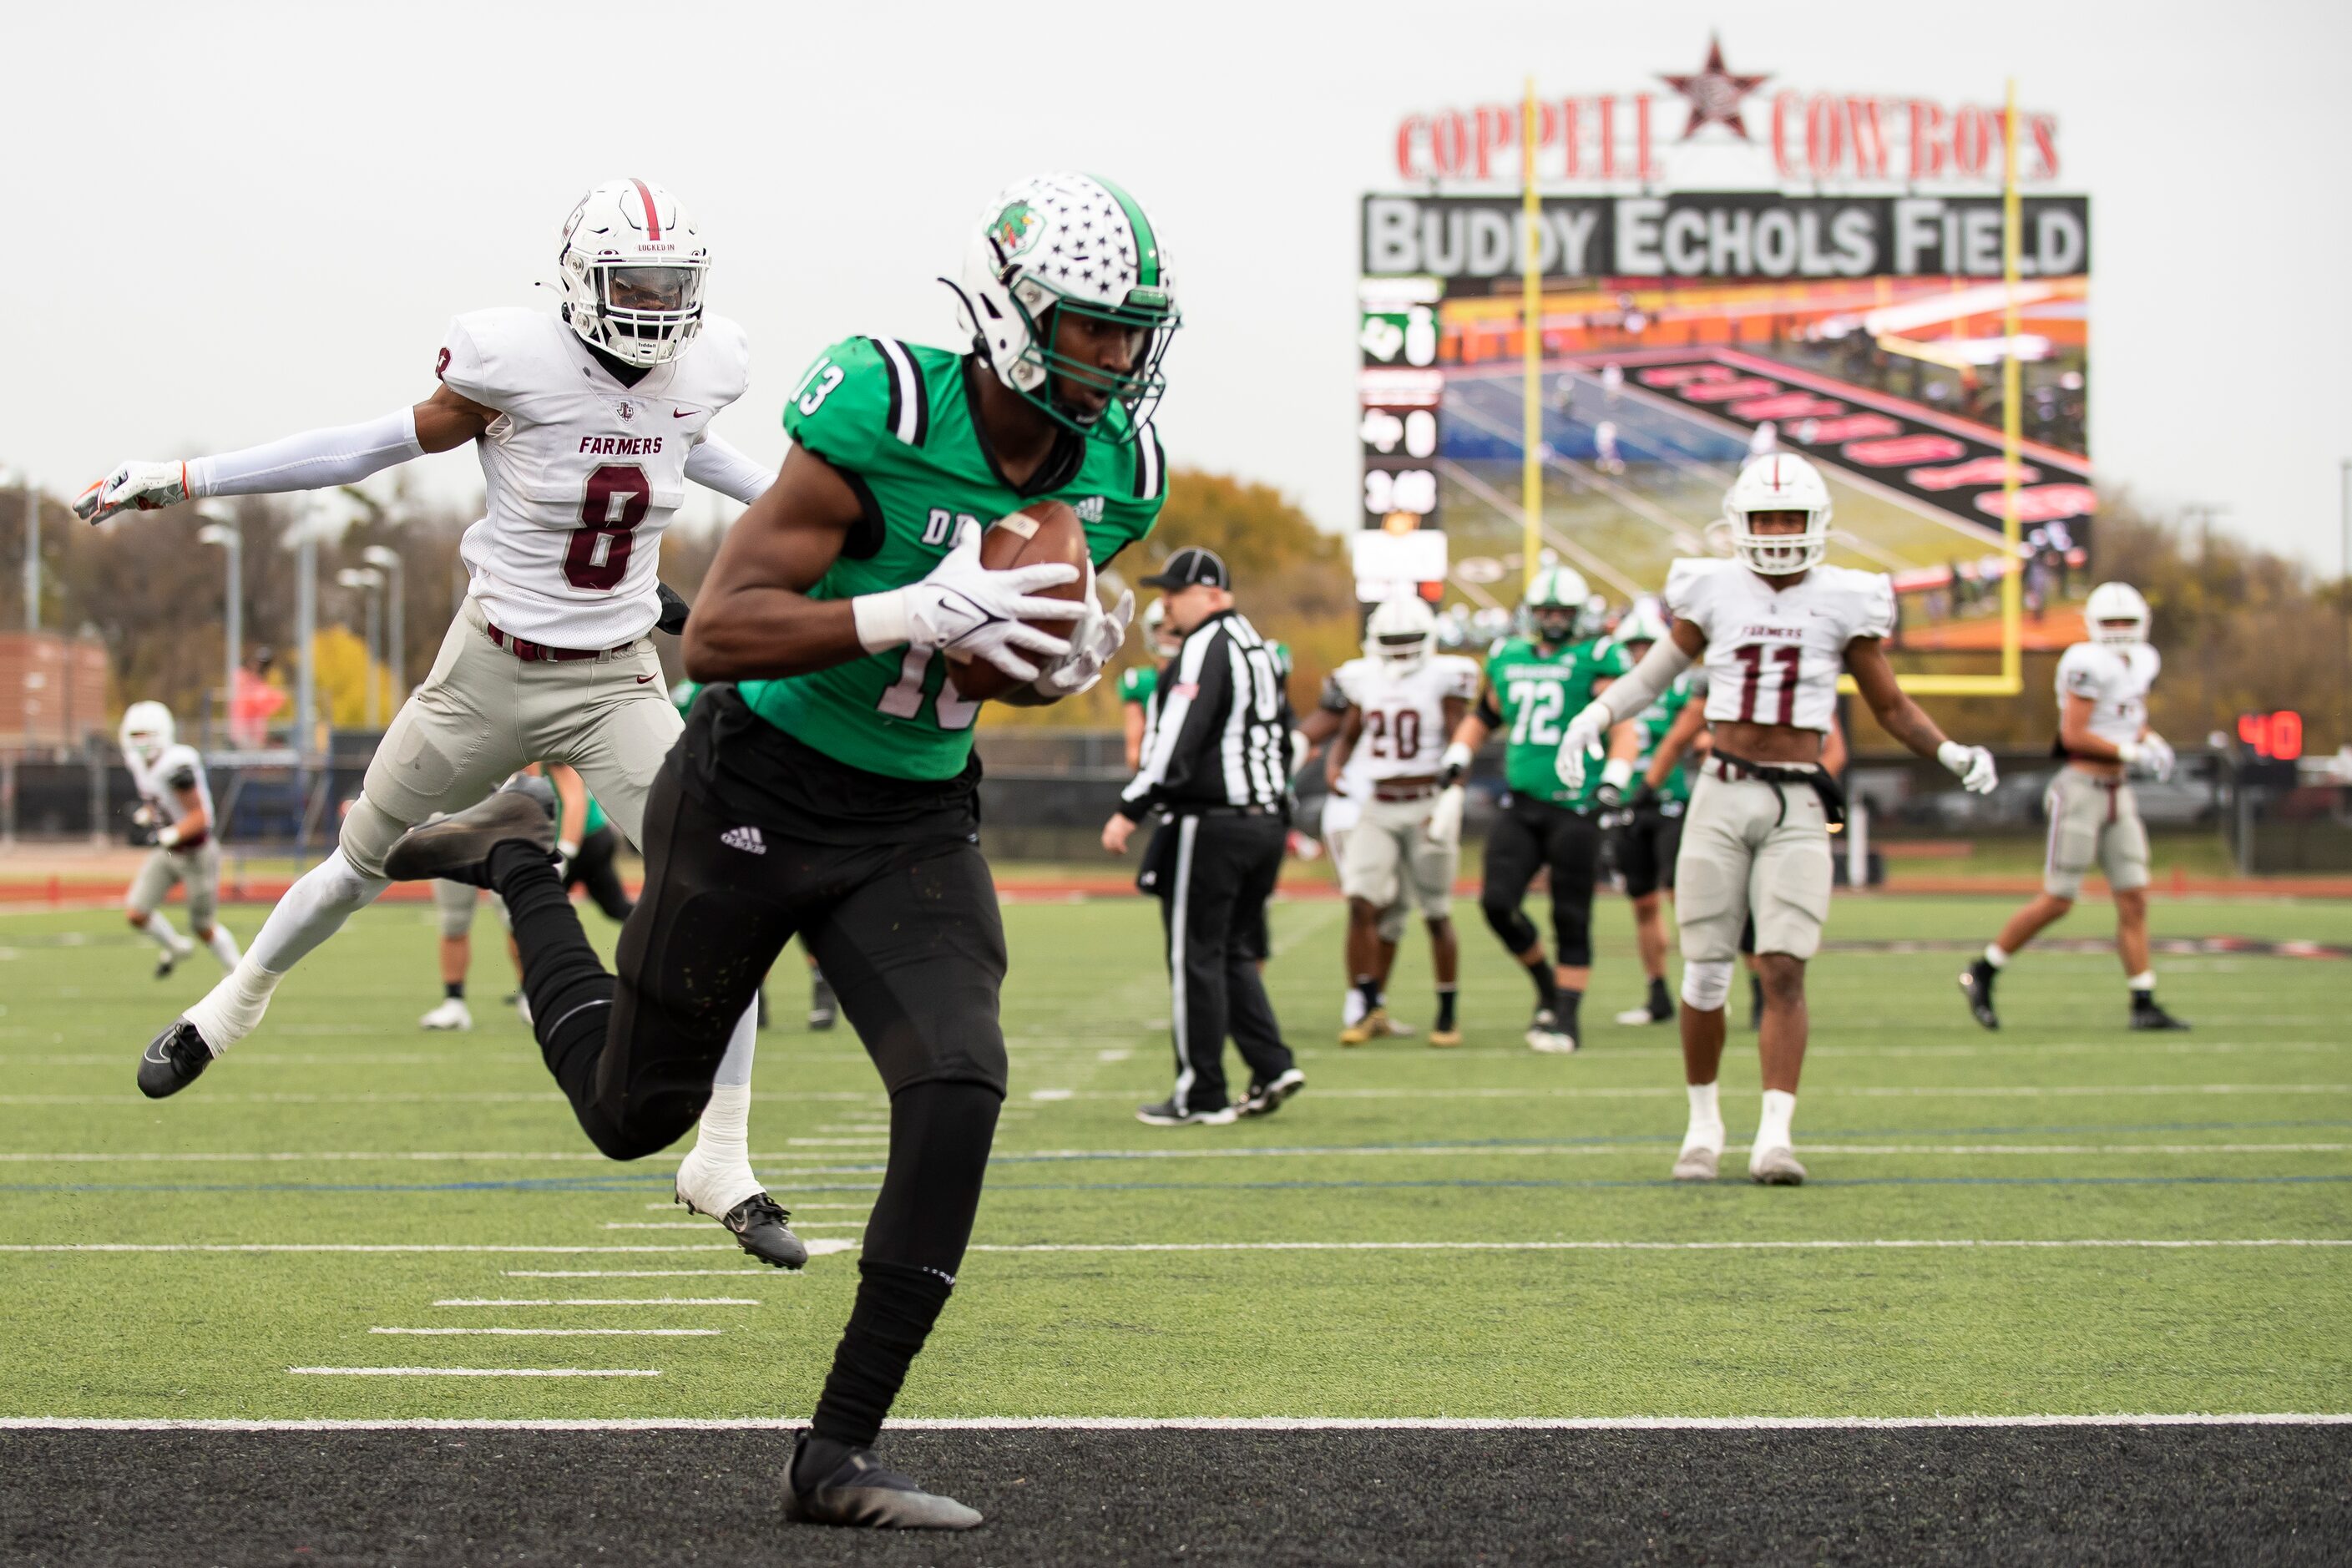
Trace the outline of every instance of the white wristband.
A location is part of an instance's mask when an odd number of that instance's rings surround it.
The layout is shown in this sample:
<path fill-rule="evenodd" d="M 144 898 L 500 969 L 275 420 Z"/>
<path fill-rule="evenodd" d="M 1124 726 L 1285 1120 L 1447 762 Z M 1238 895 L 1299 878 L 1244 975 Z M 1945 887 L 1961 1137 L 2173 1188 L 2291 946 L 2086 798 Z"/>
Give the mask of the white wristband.
<path fill-rule="evenodd" d="M 1612 759 L 1605 763 L 1601 776 L 1602 784 L 1616 786 L 1621 792 L 1631 780 L 1633 770 L 1632 761 L 1622 759 Z"/>
<path fill-rule="evenodd" d="M 580 846 L 577 842 L 559 840 L 556 846 L 557 854 L 563 862 L 568 863 L 577 858 L 580 851 Z"/>
<path fill-rule="evenodd" d="M 1972 762 L 1973 749 L 1948 739 L 1939 745 L 1937 755 L 1939 763 L 1957 775 L 1965 775 Z"/>
<path fill-rule="evenodd" d="M 900 589 L 854 597 L 850 601 L 859 643 L 869 653 L 880 652 L 908 644 L 911 638 L 906 590 Z"/>

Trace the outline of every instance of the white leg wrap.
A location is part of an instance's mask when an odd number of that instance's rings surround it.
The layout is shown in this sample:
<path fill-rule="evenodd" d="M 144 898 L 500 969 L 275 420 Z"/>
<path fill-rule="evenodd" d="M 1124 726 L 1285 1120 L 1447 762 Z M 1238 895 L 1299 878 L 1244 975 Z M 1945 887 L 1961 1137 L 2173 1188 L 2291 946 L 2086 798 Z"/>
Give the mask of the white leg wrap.
<path fill-rule="evenodd" d="M 205 943 L 226 969 L 234 970 L 241 954 L 236 942 L 225 925 L 215 924 Z"/>
<path fill-rule="evenodd" d="M 1737 965 L 1733 960 L 1685 960 L 1681 993 L 1685 1005 L 1702 1011 L 1719 1010 L 1725 1006 L 1730 993 Z"/>
<path fill-rule="evenodd" d="M 166 953 L 176 953 L 180 948 L 180 939 L 164 911 L 158 909 L 149 912 L 141 931 Z"/>
<path fill-rule="evenodd" d="M 281 975 L 339 929 L 347 919 L 378 897 L 390 884 L 385 879 L 362 875 L 339 848 L 295 882 L 276 905 L 252 942 L 251 961 L 259 967 Z"/>

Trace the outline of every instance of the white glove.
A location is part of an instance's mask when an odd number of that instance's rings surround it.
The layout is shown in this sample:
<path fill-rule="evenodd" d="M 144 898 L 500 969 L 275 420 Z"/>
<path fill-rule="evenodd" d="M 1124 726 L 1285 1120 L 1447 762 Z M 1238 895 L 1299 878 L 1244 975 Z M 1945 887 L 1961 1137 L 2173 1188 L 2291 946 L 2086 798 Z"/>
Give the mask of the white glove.
<path fill-rule="evenodd" d="M 1457 783 L 1440 791 L 1424 826 L 1425 837 L 1433 844 L 1450 847 L 1458 845 L 1466 799 L 1466 790 Z"/>
<path fill-rule="evenodd" d="M 143 803 L 135 808 L 131 816 L 132 823 L 141 827 L 155 826 L 160 825 L 160 816 L 152 805 Z"/>
<path fill-rule="evenodd" d="M 1449 744 L 1442 754 L 1440 761 L 1440 778 L 1443 784 L 1450 786 L 1465 775 L 1473 764 L 1474 755 L 1471 748 L 1457 741 Z"/>
<path fill-rule="evenodd" d="M 1104 665 L 1122 647 L 1136 610 L 1132 590 L 1123 588 L 1118 601 L 1106 612 L 1095 597 L 1093 570 L 1089 562 L 1086 574 L 1085 614 L 1070 637 L 1071 651 L 1047 667 L 1033 684 L 1039 695 L 1052 700 L 1083 692 L 1098 680 Z"/>
<path fill-rule="evenodd" d="M 2177 761 L 2173 749 L 2160 735 L 2152 732 L 2135 742 L 2119 742 L 2116 748 L 2119 759 L 2126 768 L 2141 768 L 2158 780 L 2169 778 Z"/>
<path fill-rule="evenodd" d="M 174 823 L 163 826 L 157 830 L 155 837 L 156 847 L 168 850 L 177 847 L 180 838 L 179 826 Z"/>
<path fill-rule="evenodd" d="M 91 523 L 102 522 L 128 510 L 151 510 L 174 505 L 189 499 L 184 462 L 157 463 L 131 460 L 119 465 L 108 477 L 87 487 L 77 498 L 73 505 L 77 514 Z"/>
<path fill-rule="evenodd" d="M 1946 741 L 1939 747 L 1937 754 L 1939 763 L 1958 776 L 1965 791 L 1980 795 L 1991 792 L 1999 782 L 1993 755 L 1986 748 Z"/>
<path fill-rule="evenodd" d="M 1613 713 L 1604 700 L 1595 699 L 1569 722 L 1556 755 L 1555 773 L 1563 785 L 1572 791 L 1580 789 L 1588 765 L 1589 754 L 1598 751 L 1609 728 L 1615 722 Z"/>
<path fill-rule="evenodd" d="M 1071 643 L 1024 626 L 1026 619 L 1079 621 L 1087 608 L 1072 601 L 1034 596 L 1039 590 L 1077 581 L 1077 567 L 1054 563 L 992 572 L 979 563 L 981 530 L 967 524 L 954 547 L 923 580 L 905 587 L 851 599 L 860 645 L 872 653 L 903 646 L 950 651 L 990 662 L 1016 679 L 1034 681 L 1041 671 L 1024 654 L 1054 661 L 1071 652 Z"/>

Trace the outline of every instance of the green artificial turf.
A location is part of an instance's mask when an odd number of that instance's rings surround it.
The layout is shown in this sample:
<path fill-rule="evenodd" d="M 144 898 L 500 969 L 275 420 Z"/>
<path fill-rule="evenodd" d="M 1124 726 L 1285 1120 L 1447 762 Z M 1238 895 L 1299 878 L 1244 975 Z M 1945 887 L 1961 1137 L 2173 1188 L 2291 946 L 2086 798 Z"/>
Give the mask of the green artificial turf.
<path fill-rule="evenodd" d="M 1012 1084 L 973 1254 L 898 1406 L 904 1415 L 1789 1415 L 2352 1410 L 2352 1247 L 1465 1247 L 1465 1243 L 2352 1241 L 2352 963 L 2236 954 L 2162 957 L 2163 994 L 2196 1033 L 2132 1036 L 2112 954 L 2033 952 L 2003 980 L 2004 1030 L 1984 1034 L 1963 1013 L 1952 975 L 2009 908 L 1993 900 L 1842 899 L 1832 939 L 1956 946 L 1827 952 L 1812 973 L 1813 1040 L 1796 1127 L 1811 1184 L 1768 1191 L 1738 1180 L 1758 1104 L 1753 1037 L 1736 1029 L 1724 1081 L 1727 1180 L 1697 1191 L 1664 1180 L 1685 1114 L 1673 1030 L 1610 1024 L 1641 993 L 1622 901 L 1605 895 L 1584 1053 L 1538 1058 L 1520 1045 L 1528 986 L 1463 901 L 1465 1048 L 1337 1046 L 1341 906 L 1321 899 L 1277 905 L 1270 984 L 1311 1086 L 1276 1118 L 1223 1129 L 1149 1130 L 1129 1113 L 1168 1089 L 1167 998 L 1151 908 L 1136 900 L 1010 906 Z M 820 1255 L 800 1277 L 753 1269 L 715 1227 L 667 1205 L 670 1158 L 615 1166 L 593 1155 L 510 1012 L 504 954 L 479 944 L 471 1034 L 424 1035 L 415 1020 L 435 999 L 432 911 L 410 904 L 367 910 L 285 984 L 265 1027 L 180 1098 L 151 1105 L 131 1084 L 139 1047 L 214 978 L 202 954 L 164 983 L 112 913 L 0 916 L 0 1244 L 502 1247 L 575 1251 L 0 1251 L 0 1415 L 163 1417 L 735 1416 L 806 1414 L 856 1286 L 855 1252 Z M 851 1242 L 878 1177 L 887 1106 L 851 1033 L 806 1034 L 800 961 L 788 954 L 773 984 L 778 1026 L 763 1037 L 751 1134 L 757 1166 L 809 1237 Z M 2352 943 L 2352 906 L 2317 901 L 2158 900 L 2158 933 Z M 536 1367 L 658 1372 L 614 1379 L 297 1376 L 289 1367 Z M 373 1327 L 719 1328 L 715 1337 L 380 1336 Z M 1426 944 L 1413 932 L 1391 992 L 1400 1016 L 1427 1023 Z M 453 1307 L 443 1300 L 723 1298 L 756 1305 Z M 638 1278 L 528 1278 L 512 1271 L 717 1270 Z M 2053 936 L 2101 935 L 2109 917 L 2089 902 Z M 1412 1248 L 1267 1249 L 1261 1243 L 1419 1243 Z"/>

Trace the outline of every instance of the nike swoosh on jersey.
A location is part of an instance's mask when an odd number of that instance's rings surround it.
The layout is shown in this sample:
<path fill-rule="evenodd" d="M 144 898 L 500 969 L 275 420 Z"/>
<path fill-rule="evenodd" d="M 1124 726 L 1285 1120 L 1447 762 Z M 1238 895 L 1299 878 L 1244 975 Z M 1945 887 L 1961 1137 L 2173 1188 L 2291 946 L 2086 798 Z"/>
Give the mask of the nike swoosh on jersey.
<path fill-rule="evenodd" d="M 704 411 L 698 409 L 672 409 L 671 414 L 672 419 L 678 419 L 691 417 Z"/>
<path fill-rule="evenodd" d="M 646 684 L 656 678 L 652 675 L 642 675 L 636 678 L 636 684 Z"/>

